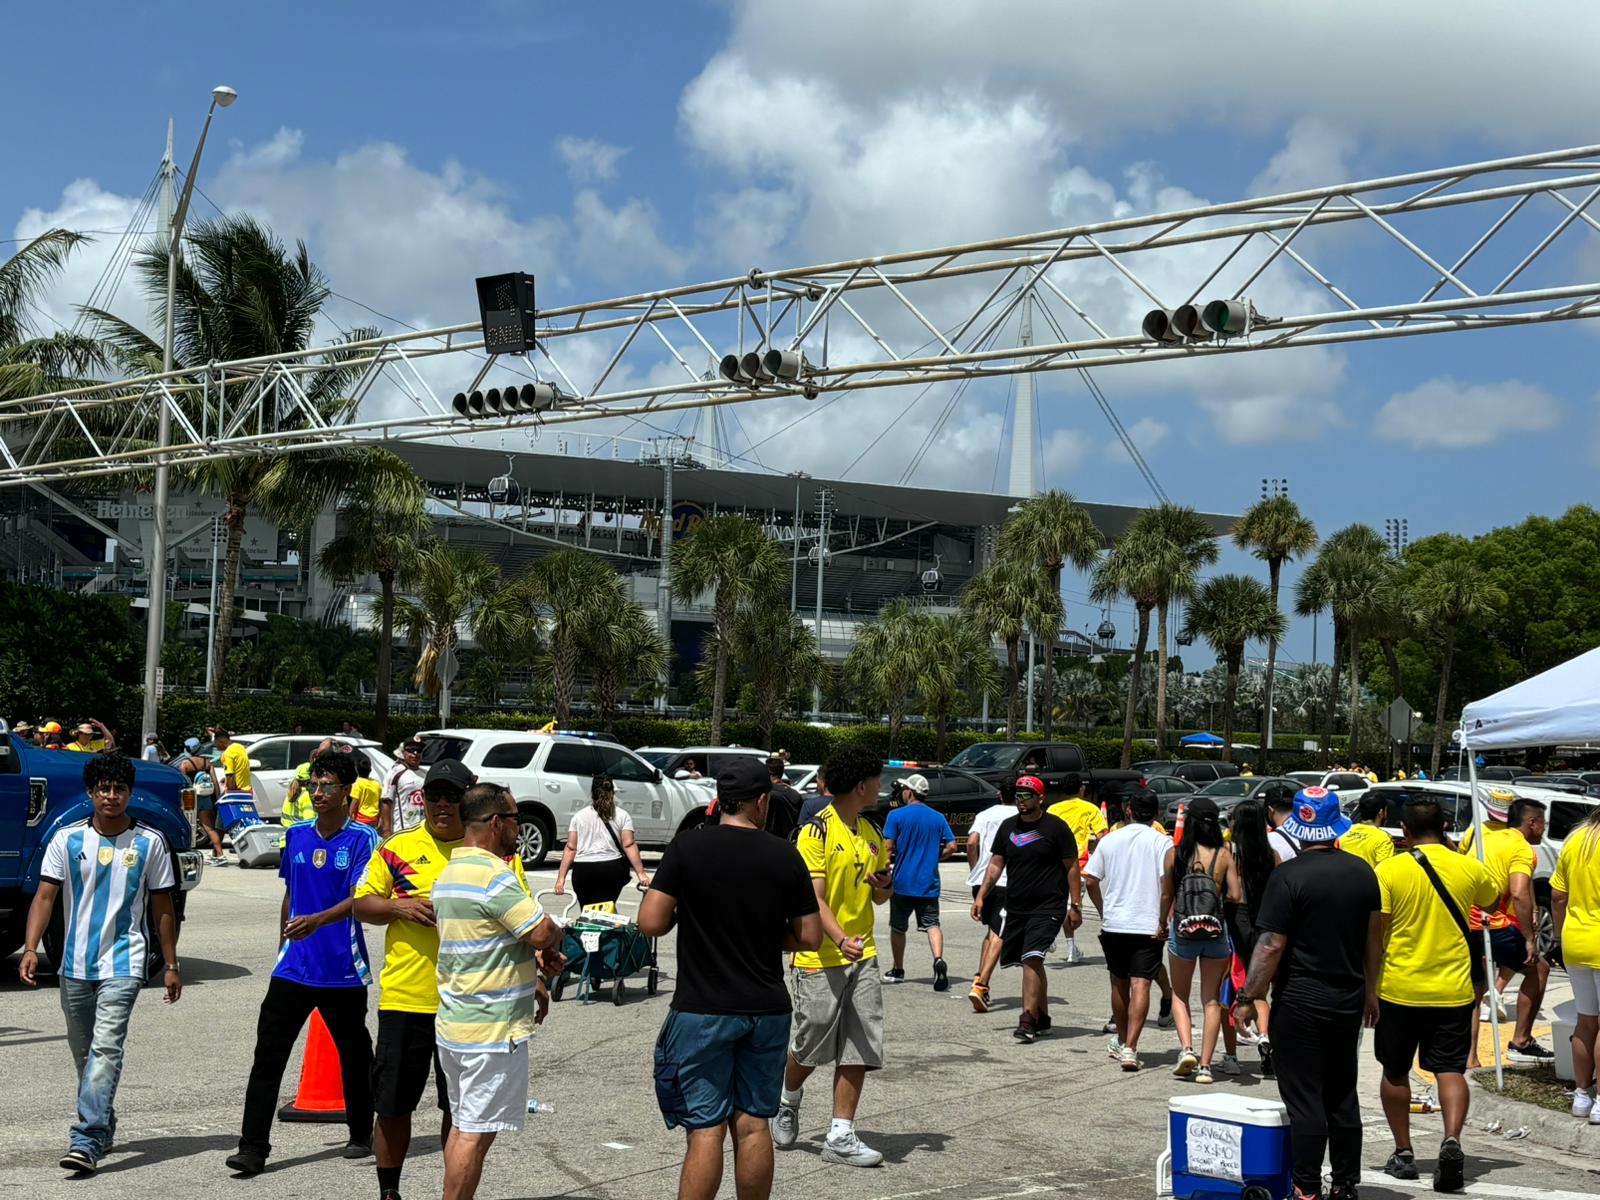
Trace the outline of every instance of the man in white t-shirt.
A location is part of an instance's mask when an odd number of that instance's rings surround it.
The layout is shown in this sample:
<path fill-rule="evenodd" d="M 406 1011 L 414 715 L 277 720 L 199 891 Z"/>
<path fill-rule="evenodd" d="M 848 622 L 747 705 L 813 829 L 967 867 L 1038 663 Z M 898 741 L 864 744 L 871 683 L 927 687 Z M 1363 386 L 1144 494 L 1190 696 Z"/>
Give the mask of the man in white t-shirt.
<path fill-rule="evenodd" d="M 1102 919 L 1100 940 L 1111 979 L 1112 1008 L 1116 1031 L 1107 1053 L 1129 1073 L 1141 1069 L 1136 1046 L 1148 1015 L 1151 983 L 1160 971 L 1165 936 L 1160 905 L 1165 855 L 1172 845 L 1171 838 L 1151 827 L 1159 806 L 1159 798 L 1151 791 L 1138 791 L 1126 798 L 1127 823 L 1104 836 L 1091 854 L 1083 875 L 1087 890 Z"/>
<path fill-rule="evenodd" d="M 1284 790 L 1268 797 L 1266 808 L 1269 827 L 1268 841 L 1277 855 L 1280 865 L 1299 855 L 1298 844 L 1279 827 L 1291 814 L 1294 808 L 1294 794 Z"/>
<path fill-rule="evenodd" d="M 400 746 L 397 760 L 384 779 L 380 799 L 379 833 L 384 837 L 420 826 L 424 821 L 423 798 L 424 779 L 420 766 L 420 756 L 424 746 L 420 739 L 410 738 Z"/>
<path fill-rule="evenodd" d="M 969 993 L 969 999 L 975 1011 L 982 1013 L 990 1010 L 989 980 L 998 967 L 1002 946 L 1001 937 L 1004 925 L 1007 880 L 1003 871 L 988 895 L 982 916 L 987 931 L 980 950 L 980 965 Z M 971 826 L 966 845 L 969 874 L 968 883 L 975 898 L 978 894 L 988 867 L 991 847 L 997 830 L 1005 820 L 1016 815 L 1015 805 L 1001 802 L 978 813 Z"/>

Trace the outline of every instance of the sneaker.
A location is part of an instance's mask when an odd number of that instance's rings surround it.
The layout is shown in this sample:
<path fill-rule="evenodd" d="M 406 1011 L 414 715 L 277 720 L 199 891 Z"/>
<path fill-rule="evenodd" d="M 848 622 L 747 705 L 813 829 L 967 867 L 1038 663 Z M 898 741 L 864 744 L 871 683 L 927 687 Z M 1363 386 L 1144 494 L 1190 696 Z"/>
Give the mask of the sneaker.
<path fill-rule="evenodd" d="M 225 1164 L 227 1169 L 241 1175 L 251 1176 L 261 1174 L 265 1167 L 266 1159 L 264 1155 L 253 1151 L 241 1150 L 227 1157 Z"/>
<path fill-rule="evenodd" d="M 857 1167 L 875 1167 L 880 1165 L 884 1159 L 882 1153 L 872 1149 L 863 1143 L 853 1131 L 838 1138 L 830 1137 L 825 1141 L 821 1154 L 822 1160 Z"/>
<path fill-rule="evenodd" d="M 781 1101 L 779 1109 L 772 1123 L 772 1136 L 775 1147 L 782 1148 L 792 1147 L 797 1142 L 799 1129 L 798 1114 L 798 1105 L 790 1105 Z"/>
<path fill-rule="evenodd" d="M 1292 1200 L 1324 1200 L 1323 1194 L 1320 1189 L 1312 1193 L 1305 1193 L 1297 1185 L 1293 1185 Z"/>
<path fill-rule="evenodd" d="M 1258 1051 L 1260 1058 L 1262 1078 L 1276 1078 L 1272 1047 L 1267 1040 L 1263 1039 L 1258 1042 Z"/>
<path fill-rule="evenodd" d="M 398 1190 L 392 1189 L 384 1189 L 381 1194 L 380 1200 L 402 1200 L 402 1197 Z"/>
<path fill-rule="evenodd" d="M 1120 1050 L 1119 1061 L 1122 1071 L 1130 1073 L 1137 1072 L 1141 1069 L 1142 1064 L 1133 1047 L 1123 1045 Z"/>
<path fill-rule="evenodd" d="M 1235 1077 L 1241 1075 L 1241 1068 L 1236 1056 L 1231 1054 L 1224 1054 L 1220 1061 L 1220 1070 L 1222 1074 Z"/>
<path fill-rule="evenodd" d="M 1508 1044 L 1506 1057 L 1509 1062 L 1526 1065 L 1554 1064 L 1555 1055 L 1551 1052 L 1531 1038 L 1526 1044 L 1520 1046 L 1515 1043 Z"/>
<path fill-rule="evenodd" d="M 229 865 L 229 859 L 224 855 L 209 855 L 206 860 L 207 865 L 215 867 L 222 867 Z"/>
<path fill-rule="evenodd" d="M 353 1138 L 346 1143 L 341 1156 L 348 1160 L 352 1160 L 364 1158 L 371 1156 L 373 1152 L 370 1141 L 364 1141 Z"/>
<path fill-rule="evenodd" d="M 1031 1044 L 1036 1041 L 1038 1031 L 1034 1016 L 1025 1009 L 1013 1034 L 1014 1039 L 1025 1044 Z"/>
<path fill-rule="evenodd" d="M 1214 1083 L 1214 1076 L 1210 1064 L 1201 1064 L 1193 1074 L 1192 1079 L 1194 1083 L 1202 1085 L 1209 1085 Z"/>
<path fill-rule="evenodd" d="M 1185 1047 L 1181 1052 L 1173 1071 L 1174 1076 L 1181 1078 L 1187 1078 L 1194 1073 L 1199 1063 L 1198 1057 L 1191 1048 Z"/>
<path fill-rule="evenodd" d="M 1117 1024 L 1113 1018 L 1108 1018 L 1102 1027 L 1101 1031 L 1102 1033 L 1115 1035 L 1118 1031 Z"/>
<path fill-rule="evenodd" d="M 72 1172 L 84 1174 L 93 1174 L 97 1169 L 97 1159 L 86 1151 L 74 1149 L 64 1154 L 59 1161 L 60 1168 Z"/>
<path fill-rule="evenodd" d="M 1600 1126 L 1600 1102 L 1593 1105 L 1588 1117 L 1588 1124 L 1595 1126 Z"/>
<path fill-rule="evenodd" d="M 1066 959 L 1067 965 L 1075 965 L 1080 964 L 1085 961 L 1085 956 L 1082 951 L 1077 945 L 1075 941 L 1069 941 L 1067 948 Z"/>
<path fill-rule="evenodd" d="M 1391 1154 L 1384 1167 L 1385 1173 L 1395 1178 L 1403 1180 L 1415 1180 L 1419 1177 L 1413 1150 L 1408 1149 L 1397 1149 Z"/>
<path fill-rule="evenodd" d="M 1434 1191 L 1448 1193 L 1461 1191 L 1464 1185 L 1464 1170 L 1465 1156 L 1458 1140 L 1448 1136 L 1441 1144 L 1433 1177 Z"/>
<path fill-rule="evenodd" d="M 1594 1096 L 1586 1090 L 1579 1089 L 1574 1092 L 1570 1110 L 1573 1117 L 1582 1119 L 1589 1117 L 1594 1110 L 1595 1102 Z"/>
<path fill-rule="evenodd" d="M 1113 1061 L 1119 1061 L 1125 1048 L 1117 1037 L 1113 1036 L 1107 1044 L 1107 1056 Z"/>
<path fill-rule="evenodd" d="M 990 1012 L 990 988 L 985 984 L 975 980 L 968 994 L 969 1000 L 975 1012 L 982 1013 Z"/>
<path fill-rule="evenodd" d="M 949 990 L 948 966 L 942 958 L 934 960 L 933 969 L 934 973 L 933 990 L 937 992 L 943 992 Z"/>
<path fill-rule="evenodd" d="M 1481 1022 L 1507 1022 L 1513 1019 L 1512 1015 L 1508 1013 L 1505 1006 L 1503 994 L 1497 989 L 1491 989 L 1485 996 L 1479 1007 L 1479 1018 Z"/>
<path fill-rule="evenodd" d="M 1048 1011 L 1036 1019 L 1036 1029 L 1038 1033 L 1042 1035 L 1049 1032 L 1053 1026 L 1053 1022 Z"/>
<path fill-rule="evenodd" d="M 1327 1200 L 1359 1200 L 1359 1194 L 1357 1188 L 1353 1185 L 1342 1185 L 1334 1184 L 1327 1194 Z"/>
<path fill-rule="evenodd" d="M 906 974 L 903 968 L 892 968 L 884 972 L 882 979 L 885 984 L 897 984 L 902 982 L 906 979 Z"/>
<path fill-rule="evenodd" d="M 1172 1014 L 1172 1000 L 1168 997 L 1163 997 L 1159 1003 L 1157 1028 L 1168 1029 L 1175 1027 L 1175 1019 Z"/>

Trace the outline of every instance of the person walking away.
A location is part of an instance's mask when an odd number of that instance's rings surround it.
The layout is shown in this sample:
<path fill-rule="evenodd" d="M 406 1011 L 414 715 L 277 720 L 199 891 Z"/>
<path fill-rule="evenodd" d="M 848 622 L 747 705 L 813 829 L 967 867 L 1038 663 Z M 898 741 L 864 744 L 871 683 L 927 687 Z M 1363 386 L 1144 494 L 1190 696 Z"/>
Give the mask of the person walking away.
<path fill-rule="evenodd" d="M 234 741 L 229 730 L 218 728 L 213 733 L 213 745 L 220 756 L 219 764 L 225 793 L 241 792 L 252 793 L 250 758 L 246 747 Z"/>
<path fill-rule="evenodd" d="M 1107 1052 L 1128 1073 L 1141 1069 L 1137 1048 L 1149 1012 L 1150 990 L 1160 966 L 1164 935 L 1160 899 L 1171 839 L 1151 826 L 1160 803 L 1157 794 L 1142 789 L 1126 797 L 1127 823 L 1101 837 L 1087 864 L 1084 883 L 1101 919 L 1100 941 L 1110 979 L 1114 1033 Z"/>
<path fill-rule="evenodd" d="M 1090 803 L 1084 796 L 1085 786 L 1081 775 L 1075 772 L 1064 775 L 1063 786 L 1066 798 L 1050 806 L 1047 811 L 1066 822 L 1072 831 L 1079 850 L 1079 868 L 1083 870 L 1098 840 L 1108 832 L 1108 821 L 1097 805 Z M 1067 938 L 1066 954 L 1068 966 L 1081 963 L 1084 957 L 1076 942 L 1074 934 L 1065 930 Z"/>
<path fill-rule="evenodd" d="M 393 833 L 418 827 L 424 820 L 423 788 L 424 780 L 420 765 L 423 744 L 420 739 L 412 738 L 400 744 L 396 762 L 387 775 L 382 785 L 379 832 L 386 838 Z"/>
<path fill-rule="evenodd" d="M 372 764 L 370 756 L 360 749 L 352 749 L 352 756 L 355 762 L 357 778 L 351 789 L 351 819 L 362 825 L 376 830 L 380 827 L 382 817 L 381 786 L 372 776 Z"/>
<path fill-rule="evenodd" d="M 1081 880 L 1076 843 L 1067 824 L 1043 811 L 1044 783 L 1036 777 L 1024 775 L 1013 783 L 1017 812 L 1001 824 L 990 847 L 990 861 L 970 915 L 980 922 L 988 893 L 996 885 L 1003 870 L 1007 875 L 1007 916 L 1003 932 L 1000 965 L 1020 965 L 1023 970 L 1023 1008 L 1014 1037 L 1027 1045 L 1051 1028 L 1044 958 L 1061 929 L 1081 925 Z"/>
<path fill-rule="evenodd" d="M 452 1123 L 444 1148 L 444 1200 L 473 1200 L 488 1152 L 500 1132 L 519 1132 L 526 1117 L 529 1086 L 529 1040 L 549 1008 L 540 976 L 540 955 L 548 972 L 560 969 L 562 928 L 541 909 L 507 861 L 516 857 L 520 821 L 516 804 L 499 784 L 487 783 L 468 788 L 459 806 L 464 836 L 435 882 L 432 893 L 439 935 L 437 978 L 439 1001 L 436 1023 L 437 1051 L 447 1088 Z"/>
<path fill-rule="evenodd" d="M 1267 816 L 1269 828 L 1268 838 L 1280 863 L 1286 862 L 1298 855 L 1298 847 L 1282 827 L 1294 810 L 1294 793 L 1289 792 L 1287 787 L 1270 792 L 1265 798 L 1267 805 Z"/>
<path fill-rule="evenodd" d="M 632 817 L 615 804 L 614 783 L 608 775 L 598 773 L 591 782 L 591 805 L 575 813 L 571 819 L 554 887 L 555 894 L 565 894 L 567 875 L 572 874 L 573 888 L 580 907 L 615 904 L 628 877 L 630 867 L 640 886 L 647 887 L 649 883 L 636 842 Z"/>
<path fill-rule="evenodd" d="M 1360 856 L 1335 852 L 1336 844 L 1352 823 L 1341 814 L 1337 793 L 1313 786 L 1300 791 L 1286 827 L 1302 848 L 1296 859 L 1268 871 L 1254 922 L 1255 939 L 1245 983 L 1234 1008 L 1236 1022 L 1260 1021 L 1259 1009 L 1271 987 L 1274 1007 L 1272 1021 L 1279 1093 L 1289 1115 L 1296 1200 L 1320 1198 L 1324 1155 L 1330 1160 L 1333 1184 L 1327 1200 L 1355 1200 L 1361 1172 L 1362 1125 L 1358 1093 L 1358 1065 L 1365 1001 L 1376 981 L 1365 952 L 1369 935 L 1377 924 L 1381 900 L 1376 874 Z M 1258 848 L 1243 852 L 1243 859 L 1254 888 L 1260 873 Z M 1241 850 L 1236 809 L 1233 848 Z"/>
<path fill-rule="evenodd" d="M 883 831 L 892 864 L 892 893 L 890 901 L 892 968 L 884 974 L 884 983 L 899 983 L 905 980 L 904 960 L 910 919 L 915 913 L 918 931 L 926 933 L 933 962 L 933 989 L 938 993 L 949 989 L 948 967 L 943 957 L 943 939 L 939 910 L 939 863 L 953 855 L 957 841 L 945 817 L 923 803 L 930 789 L 925 775 L 913 774 L 894 783 L 901 804 L 890 812 Z"/>
<path fill-rule="evenodd" d="M 855 1118 L 867 1072 L 883 1066 L 885 1021 L 874 937 L 874 907 L 890 899 L 889 853 L 880 833 L 860 812 L 878 801 L 883 762 L 866 749 L 848 746 L 829 759 L 825 770 L 833 801 L 800 829 L 796 843 L 819 903 L 819 917 L 825 936 L 817 950 L 795 953 L 793 983 L 794 1019 L 779 1108 L 771 1129 L 775 1146 L 789 1148 L 797 1142 L 804 1083 L 818 1067 L 833 1065 L 832 1120 L 820 1155 L 824 1162 L 870 1168 L 881 1164 L 883 1155 L 863 1142 L 855 1130 Z"/>
<path fill-rule="evenodd" d="M 1181 1049 L 1173 1074 L 1200 1084 L 1213 1083 L 1212 1059 L 1222 1023 L 1220 992 L 1232 958 L 1225 922 L 1225 903 L 1238 904 L 1242 898 L 1235 861 L 1223 838 L 1218 807 L 1212 798 L 1198 795 L 1189 803 L 1181 842 L 1167 851 L 1161 898 L 1162 927 L 1169 930 L 1168 955 L 1174 993 L 1174 1010 Z M 1189 998 L 1197 963 L 1201 975 L 1202 1033 L 1200 1055 L 1195 1054 Z"/>
<path fill-rule="evenodd" d="M 654 1061 L 656 1100 L 668 1128 L 684 1128 L 687 1142 L 678 1191 L 679 1200 L 712 1200 L 722 1185 L 724 1146 L 731 1133 L 736 1191 L 741 1200 L 761 1200 L 770 1195 L 774 1170 L 773 1140 L 767 1123 L 779 1113 L 791 1025 L 791 1001 L 783 979 L 783 952 L 815 952 L 823 940 L 818 898 L 803 859 L 786 839 L 759 836 L 771 814 L 772 776 L 759 760 L 730 755 L 716 777 L 720 823 L 687 832 L 669 843 L 640 908 L 638 926 L 646 936 L 661 937 L 677 925 L 678 980 L 656 1044 Z"/>
<path fill-rule="evenodd" d="M 1486 981 L 1491 971 L 1509 977 L 1521 972 L 1523 979 L 1518 996 L 1514 1032 L 1506 1048 L 1507 1061 L 1525 1065 L 1553 1065 L 1554 1053 L 1534 1040 L 1532 1028 L 1543 999 L 1548 979 L 1548 965 L 1538 953 L 1536 905 L 1532 881 L 1536 857 L 1534 847 L 1542 842 L 1546 824 L 1546 805 L 1534 799 L 1516 798 L 1508 810 L 1507 829 L 1484 833 L 1484 864 L 1499 894 L 1492 909 L 1473 907 L 1468 916 L 1475 950 L 1481 955 L 1484 927 L 1490 930 L 1491 963 L 1484 973 Z M 1482 994 L 1473 1010 L 1468 1069 L 1478 1069 L 1478 1031 L 1485 1008 Z"/>
<path fill-rule="evenodd" d="M 221 867 L 228 864 L 221 833 L 217 823 L 219 784 L 214 766 L 208 758 L 200 752 L 200 741 L 192 737 L 185 741 L 185 754 L 178 764 L 178 768 L 188 779 L 195 792 L 196 799 L 197 821 L 212 849 L 206 865 Z"/>
<path fill-rule="evenodd" d="M 38 945 L 49 924 L 58 895 L 65 890 L 62 961 L 56 964 L 67 1042 L 78 1074 L 77 1119 L 69 1131 L 70 1148 L 58 1162 L 65 1171 L 92 1174 L 112 1148 L 117 1124 L 115 1102 L 132 1008 L 144 982 L 148 955 L 146 918 L 152 918 L 165 961 L 164 1002 L 177 1003 L 183 989 L 177 950 L 178 931 L 172 895 L 178 885 L 171 854 L 160 834 L 134 820 L 127 811 L 134 780 L 134 766 L 126 757 L 113 753 L 93 756 L 84 763 L 82 779 L 94 812 L 90 818 L 61 827 L 51 836 L 41 863 L 39 884 L 29 910 L 18 974 L 24 985 L 37 987 Z"/>
<path fill-rule="evenodd" d="M 161 762 L 163 755 L 156 734 L 146 734 L 144 741 L 144 746 L 140 756 L 144 762 Z"/>
<path fill-rule="evenodd" d="M 1247 971 L 1252 960 L 1258 935 L 1257 920 L 1267 884 L 1279 861 L 1269 839 L 1265 805 L 1250 798 L 1235 806 L 1231 815 L 1229 844 L 1238 872 L 1242 897 L 1238 903 L 1225 903 L 1225 915 L 1235 956 Z M 1262 1076 L 1271 1079 L 1275 1074 L 1272 1047 L 1269 1039 L 1270 1005 L 1264 993 L 1254 1001 L 1253 1015 Z M 1230 1063 L 1226 1054 L 1222 1066 L 1224 1074 L 1238 1073 L 1237 1061 Z"/>
<path fill-rule="evenodd" d="M 776 755 L 765 760 L 770 783 L 765 831 L 787 840 L 791 840 L 799 826 L 803 801 L 800 793 L 788 784 L 786 777 L 787 760 Z"/>
<path fill-rule="evenodd" d="M 1388 797 L 1382 791 L 1370 790 L 1362 795 L 1357 804 L 1357 814 L 1359 818 L 1339 840 L 1339 849 L 1362 858 L 1375 870 L 1382 862 L 1393 856 L 1394 846 L 1392 837 L 1385 829 L 1388 819 Z"/>
<path fill-rule="evenodd" d="M 1111 831 L 1121 828 L 1128 823 L 1127 812 L 1127 800 L 1136 793 L 1114 784 L 1109 787 L 1095 785 L 1091 782 L 1090 789 L 1109 805 L 1108 810 L 1114 818 Z M 1157 1024 L 1160 1029 L 1173 1028 L 1176 1022 L 1172 1014 L 1172 990 L 1169 972 L 1166 963 L 1162 961 L 1155 981 L 1161 993 Z M 1159 819 L 1153 819 L 1146 824 L 1158 833 L 1168 835 L 1167 829 Z M 1116 1020 L 1112 1018 L 1105 1023 L 1102 1032 L 1116 1034 Z"/>
<path fill-rule="evenodd" d="M 1573 990 L 1577 1021 L 1571 1039 L 1575 1084 L 1571 1114 L 1600 1126 L 1600 1110 L 1595 1094 L 1597 1043 L 1600 1039 L 1600 805 L 1566 835 L 1551 882 L 1552 916 L 1556 942 Z"/>
<path fill-rule="evenodd" d="M 351 756 L 327 750 L 313 759 L 310 795 L 315 820 L 288 829 L 278 871 L 286 886 L 279 915 L 279 955 L 258 1015 L 255 1052 L 247 1086 L 238 1151 L 225 1159 L 228 1169 L 243 1175 L 261 1174 L 271 1153 L 271 1131 L 284 1072 L 300 1032 L 314 1010 L 320 1013 L 338 1052 L 348 1134 L 344 1158 L 362 1158 L 372 1153 L 371 1041 L 366 1025 L 367 989 L 372 979 L 363 931 L 353 915 L 353 892 L 378 844 L 376 832 L 353 821 L 348 814 L 349 793 L 357 774 Z"/>
<path fill-rule="evenodd" d="M 979 967 L 967 996 L 976 1013 L 988 1012 L 991 1006 L 990 981 L 999 964 L 1007 898 L 1007 876 L 1004 870 L 986 895 L 980 918 L 986 929 L 980 949 Z M 1017 811 L 1002 792 L 998 802 L 974 816 L 966 844 L 967 860 L 969 868 L 968 882 L 974 900 L 979 896 L 990 858 L 989 850 L 1001 825 Z"/>
<path fill-rule="evenodd" d="M 431 765 L 423 786 L 424 821 L 421 825 L 392 835 L 378 846 L 354 891 L 354 915 L 364 924 L 385 926 L 385 961 L 381 971 L 372 1089 L 376 1117 L 374 1143 L 380 1200 L 397 1200 L 412 1129 L 412 1116 L 421 1100 L 431 1068 L 441 1117 L 441 1146 L 447 1143 L 450 1124 L 448 1088 L 436 1047 L 436 1016 L 439 1004 L 437 969 L 440 942 L 431 890 L 464 836 L 459 804 L 474 778 L 460 761 L 443 759 Z M 510 868 L 520 874 L 520 858 Z"/>
<path fill-rule="evenodd" d="M 1465 914 L 1472 905 L 1492 906 L 1498 895 L 1489 872 L 1473 857 L 1454 853 L 1444 841 L 1444 817 L 1436 799 L 1411 799 L 1400 822 L 1411 852 L 1392 857 L 1377 869 L 1382 915 L 1369 936 L 1367 976 L 1378 981 L 1367 1001 L 1367 1020 L 1375 1022 L 1374 1048 L 1383 1073 L 1379 1094 L 1396 1144 L 1384 1170 L 1400 1180 L 1416 1179 L 1418 1172 L 1410 1137 L 1410 1068 L 1420 1049 L 1420 1067 L 1435 1075 L 1445 1131 L 1432 1181 L 1436 1191 L 1455 1192 L 1463 1187 L 1465 1161 L 1460 1139 L 1470 1104 L 1465 1074 L 1482 947 L 1473 945 Z"/>

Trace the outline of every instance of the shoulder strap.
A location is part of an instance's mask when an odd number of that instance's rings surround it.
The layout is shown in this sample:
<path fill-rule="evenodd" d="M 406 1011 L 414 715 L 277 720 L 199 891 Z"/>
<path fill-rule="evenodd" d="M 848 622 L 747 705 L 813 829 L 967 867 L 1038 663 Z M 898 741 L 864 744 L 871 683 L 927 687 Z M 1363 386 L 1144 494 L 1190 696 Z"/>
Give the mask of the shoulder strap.
<path fill-rule="evenodd" d="M 1410 855 L 1422 869 L 1468 945 L 1469 954 L 1472 950 L 1472 941 L 1469 927 L 1453 899 L 1446 890 L 1435 869 L 1420 848 L 1412 848 Z"/>
<path fill-rule="evenodd" d="M 625 858 L 626 854 L 617 831 L 610 821 L 601 821 L 603 827 L 606 831 L 617 850 L 619 855 Z"/>

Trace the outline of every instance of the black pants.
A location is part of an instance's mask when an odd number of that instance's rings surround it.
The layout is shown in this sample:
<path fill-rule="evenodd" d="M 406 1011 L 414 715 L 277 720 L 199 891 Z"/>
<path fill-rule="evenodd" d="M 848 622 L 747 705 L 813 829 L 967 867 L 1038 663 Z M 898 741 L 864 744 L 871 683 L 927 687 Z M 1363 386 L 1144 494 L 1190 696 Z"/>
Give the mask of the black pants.
<path fill-rule="evenodd" d="M 620 856 L 613 859 L 595 862 L 575 862 L 571 870 L 572 886 L 580 906 L 607 903 L 615 903 L 633 870 L 625 857 Z"/>
<path fill-rule="evenodd" d="M 367 1010 L 367 989 L 363 987 L 311 987 L 273 976 L 259 1012 L 254 1059 L 246 1091 L 240 1150 L 268 1155 L 271 1149 L 270 1135 L 284 1072 L 296 1041 L 314 1009 L 320 1012 L 338 1052 L 350 1139 L 370 1143 L 373 1129 L 373 1108 L 371 1090 L 371 1044 L 365 1022 Z"/>
<path fill-rule="evenodd" d="M 1361 1013 L 1330 1013 L 1286 1001 L 1273 1006 L 1272 1039 L 1280 1096 L 1287 1109 L 1291 1130 L 1294 1183 L 1307 1195 L 1318 1194 L 1325 1150 L 1331 1159 L 1333 1184 L 1351 1186 L 1360 1183 L 1362 1131 L 1357 1087 Z"/>

